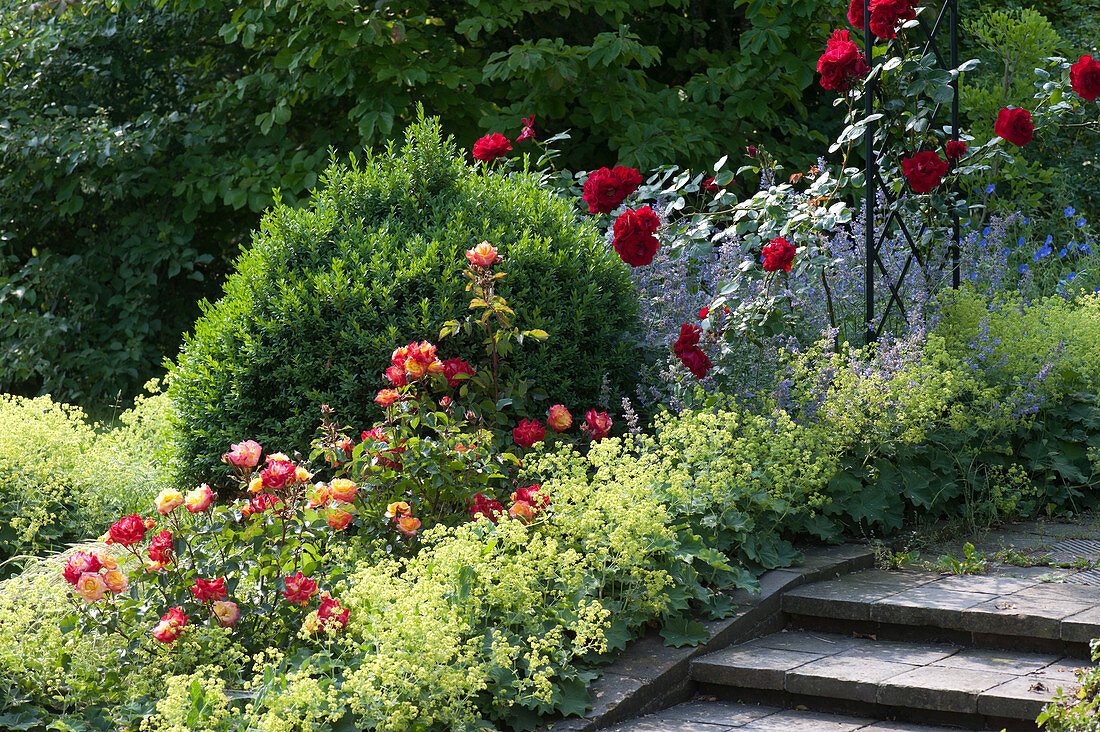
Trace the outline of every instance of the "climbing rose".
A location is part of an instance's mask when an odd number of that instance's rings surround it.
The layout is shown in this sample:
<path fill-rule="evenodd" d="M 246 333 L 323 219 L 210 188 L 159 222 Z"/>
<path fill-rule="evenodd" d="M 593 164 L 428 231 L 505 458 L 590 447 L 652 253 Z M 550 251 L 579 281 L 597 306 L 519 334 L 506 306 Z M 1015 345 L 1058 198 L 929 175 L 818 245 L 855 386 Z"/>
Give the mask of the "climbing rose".
<path fill-rule="evenodd" d="M 967 143 L 955 140 L 947 140 L 945 147 L 945 154 L 948 159 L 960 159 L 967 151 Z"/>
<path fill-rule="evenodd" d="M 520 519 L 525 521 L 534 517 L 537 513 L 534 507 L 530 504 L 524 501 L 516 501 L 509 509 L 508 513 L 513 518 Z"/>
<path fill-rule="evenodd" d="M 150 559 L 159 565 L 164 565 L 170 563 L 173 559 L 173 541 L 171 532 L 167 530 L 163 530 L 152 540 L 147 550 L 147 553 Z"/>
<path fill-rule="evenodd" d="M 499 133 L 493 133 L 479 139 L 474 145 L 472 151 L 473 158 L 482 161 L 488 162 L 503 156 L 512 149 L 510 141 L 503 135 Z"/>
<path fill-rule="evenodd" d="M 180 635 L 188 620 L 188 616 L 184 614 L 181 608 L 176 607 L 169 610 L 155 627 L 152 632 L 153 637 L 158 641 L 164 643 L 169 644 L 175 641 Z"/>
<path fill-rule="evenodd" d="M 250 516 L 255 513 L 262 513 L 271 508 L 275 507 L 279 502 L 279 498 L 273 494 L 268 493 L 264 493 L 255 496 L 242 510 L 242 515 L 246 517 Z"/>
<path fill-rule="evenodd" d="M 560 433 L 570 428 L 572 424 L 572 417 L 566 406 L 557 404 L 550 407 L 548 413 L 547 423 L 555 432 Z"/>
<path fill-rule="evenodd" d="M 590 213 L 609 213 L 622 203 L 625 198 L 635 191 L 643 180 L 637 169 L 616 166 L 614 169 L 600 168 L 589 175 L 584 185 L 582 199 L 588 203 Z"/>
<path fill-rule="evenodd" d="M 500 502 L 492 498 L 488 498 L 479 493 L 474 495 L 472 505 L 468 508 L 472 520 L 476 520 L 480 516 L 484 516 L 494 523 L 496 523 L 499 515 L 503 512 L 503 507 Z"/>
<path fill-rule="evenodd" d="M 225 598 L 227 594 L 224 586 L 225 577 L 211 580 L 205 580 L 197 577 L 194 585 L 189 589 L 191 593 L 197 601 L 202 602 L 221 600 Z"/>
<path fill-rule="evenodd" d="M 249 440 L 239 443 L 231 445 L 232 451 L 221 456 L 222 461 L 237 467 L 248 468 L 254 467 L 258 464 L 262 448 L 258 443 L 253 440 Z"/>
<path fill-rule="evenodd" d="M 585 423 L 584 428 L 593 442 L 601 440 L 607 437 L 612 426 L 612 421 L 610 417 L 606 412 L 598 413 L 592 408 L 585 414 Z"/>
<path fill-rule="evenodd" d="M 410 379 L 415 380 L 429 374 L 444 373 L 443 363 L 437 358 L 435 346 L 429 342 L 425 341 L 420 343 L 415 342 L 394 351 L 391 359 L 394 365 L 400 367 Z M 393 390 L 384 390 L 378 394 L 380 398 L 384 392 Z M 377 396 L 375 401 L 379 400 Z"/>
<path fill-rule="evenodd" d="M 101 562 L 98 556 L 94 554 L 82 551 L 78 551 L 69 556 L 63 571 L 63 576 L 68 583 L 75 586 L 83 573 L 95 573 L 99 571 L 101 567 Z"/>
<path fill-rule="evenodd" d="M 940 186 L 949 168 L 949 163 L 941 158 L 935 151 L 923 151 L 915 153 L 912 157 L 902 159 L 902 173 L 915 193 L 927 193 Z"/>
<path fill-rule="evenodd" d="M 284 582 L 286 589 L 282 593 L 286 598 L 289 603 L 305 606 L 309 601 L 318 591 L 316 582 L 305 576 L 300 570 L 297 573 L 289 577 L 284 578 Z"/>
<path fill-rule="evenodd" d="M 394 519 L 404 516 L 411 515 L 412 511 L 408 503 L 403 501 L 388 504 L 384 517 Z"/>
<path fill-rule="evenodd" d="M 778 237 L 773 239 L 762 249 L 763 269 L 768 272 L 783 271 L 787 272 L 791 271 L 796 249 L 784 237 Z"/>
<path fill-rule="evenodd" d="M 530 447 L 537 442 L 542 441 L 545 435 L 545 427 L 537 420 L 532 420 L 524 419 L 519 422 L 518 426 L 513 429 L 513 438 L 515 443 L 523 447 Z"/>
<path fill-rule="evenodd" d="M 385 378 L 395 386 L 399 387 L 404 386 L 408 383 L 406 377 L 403 367 L 391 366 L 386 369 Z"/>
<path fill-rule="evenodd" d="M 673 347 L 674 352 L 678 355 L 683 351 L 698 345 L 702 331 L 698 326 L 692 324 L 684 323 L 681 327 L 679 336 Z"/>
<path fill-rule="evenodd" d="M 879 39 L 891 39 L 896 37 L 898 27 L 905 21 L 913 20 L 916 16 L 915 12 L 911 6 L 909 0 L 872 0 L 870 7 L 870 14 L 869 23 L 872 31 Z"/>
<path fill-rule="evenodd" d="M 819 58 L 817 69 L 821 76 L 820 83 L 823 89 L 847 92 L 852 81 L 861 79 L 869 72 L 869 68 L 855 43 L 850 40 L 848 30 L 835 30 L 828 42 L 825 53 Z"/>
<path fill-rule="evenodd" d="M 487 241 L 483 241 L 477 246 L 466 251 L 466 257 L 471 265 L 482 267 L 488 267 L 495 263 L 499 258 L 497 249 Z"/>
<path fill-rule="evenodd" d="M 442 362 L 443 370 L 442 372 L 446 378 L 448 387 L 454 388 L 459 386 L 467 379 L 472 377 L 475 373 L 471 365 L 460 358 L 455 357 Z"/>
<path fill-rule="evenodd" d="M 143 540 L 146 532 L 146 523 L 140 516 L 133 514 L 123 518 L 113 524 L 108 531 L 108 539 L 106 543 L 124 546 L 130 546 Z"/>
<path fill-rule="evenodd" d="M 1024 146 L 1032 140 L 1034 129 L 1030 112 L 1021 108 L 1006 108 L 1001 110 L 996 121 L 994 130 L 996 135 L 1018 146 Z"/>
<path fill-rule="evenodd" d="M 700 309 L 698 314 L 698 318 L 702 320 L 707 318 L 710 314 L 710 310 L 707 306 Z"/>
<path fill-rule="evenodd" d="M 117 569 L 109 569 L 102 575 L 107 586 L 111 591 L 117 594 L 123 592 L 129 588 L 129 581 L 127 576 Z"/>
<path fill-rule="evenodd" d="M 704 378 L 713 365 L 706 353 L 697 347 L 692 347 L 678 354 L 679 359 L 688 370 L 698 379 Z"/>
<path fill-rule="evenodd" d="M 703 189 L 709 192 L 716 192 L 722 189 L 717 185 L 715 181 L 715 177 L 712 176 L 702 181 L 701 185 Z"/>
<path fill-rule="evenodd" d="M 659 247 L 659 242 L 654 235 L 660 224 L 659 219 L 648 205 L 636 210 L 625 211 L 615 221 L 613 227 L 614 236 L 613 247 L 625 263 L 634 267 L 650 265 Z"/>
<path fill-rule="evenodd" d="M 847 18 L 852 25 L 858 29 L 864 30 L 864 0 L 851 0 L 850 6 L 847 14 Z"/>
<path fill-rule="evenodd" d="M 536 509 L 548 506 L 550 502 L 550 498 L 546 493 L 542 492 L 540 484 L 535 484 L 526 488 L 522 488 L 512 493 L 510 498 L 514 502 L 526 502 Z"/>
<path fill-rule="evenodd" d="M 188 512 L 193 513 L 198 513 L 206 511 L 212 503 L 214 496 L 210 487 L 206 484 L 202 484 L 197 490 L 187 492 L 185 502 L 185 506 Z"/>
<path fill-rule="evenodd" d="M 211 609 L 220 627 L 230 627 L 239 619 L 240 615 L 239 607 L 235 602 L 226 600 L 219 600 L 212 603 Z"/>
<path fill-rule="evenodd" d="M 1070 71 L 1070 79 L 1073 90 L 1083 99 L 1087 101 L 1094 101 L 1100 94 L 1100 64 L 1089 55 L 1080 56 L 1079 61 L 1072 65 Z"/>
<path fill-rule="evenodd" d="M 536 136 L 533 129 L 534 119 L 534 115 L 521 119 L 524 128 L 520 135 L 516 140 L 517 143 L 530 139 L 534 139 Z"/>

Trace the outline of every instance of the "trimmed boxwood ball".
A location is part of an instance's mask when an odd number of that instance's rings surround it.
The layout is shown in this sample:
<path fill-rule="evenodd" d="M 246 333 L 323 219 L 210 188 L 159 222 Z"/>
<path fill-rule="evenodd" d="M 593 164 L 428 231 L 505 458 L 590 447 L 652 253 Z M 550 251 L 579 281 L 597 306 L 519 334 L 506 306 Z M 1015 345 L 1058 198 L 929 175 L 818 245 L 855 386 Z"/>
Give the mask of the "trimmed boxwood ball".
<path fill-rule="evenodd" d="M 270 450 L 307 452 L 324 403 L 336 408 L 340 423 L 364 429 L 382 415 L 374 400 L 393 349 L 417 339 L 437 343 L 441 358 L 460 356 L 476 363 L 483 359 L 484 347 L 479 336 L 438 339 L 441 323 L 468 313 L 464 252 L 485 239 L 499 247 L 508 276 L 499 291 L 515 310 L 520 328 L 546 330 L 551 336 L 543 345 L 529 341 L 510 359 L 513 372 L 549 394 L 550 402 L 529 402 L 540 420 L 551 403 L 564 403 L 576 414 L 596 405 L 604 375 L 609 375 L 613 395 L 631 393 L 638 367 L 636 304 L 626 268 L 593 226 L 577 217 L 573 204 L 540 187 L 536 175 L 505 175 L 466 165 L 451 139 L 443 141 L 437 120 L 421 120 L 408 129 L 403 149 L 328 167 L 307 208 L 277 204 L 267 212 L 250 248 L 239 257 L 219 302 L 202 304 L 203 313 L 171 368 L 169 393 L 175 407 L 173 452 L 179 481 L 224 483 L 228 474 L 219 457 L 235 442 L 254 438 Z"/>

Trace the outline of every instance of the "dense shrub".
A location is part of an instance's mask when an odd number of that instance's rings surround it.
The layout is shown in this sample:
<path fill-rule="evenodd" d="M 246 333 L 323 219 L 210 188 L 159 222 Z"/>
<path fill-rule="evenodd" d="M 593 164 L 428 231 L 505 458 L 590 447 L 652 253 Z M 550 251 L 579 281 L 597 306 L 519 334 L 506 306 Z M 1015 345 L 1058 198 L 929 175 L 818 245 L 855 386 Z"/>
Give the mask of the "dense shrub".
<path fill-rule="evenodd" d="M 178 410 L 177 439 L 181 476 L 208 480 L 229 444 L 248 437 L 305 451 L 324 402 L 331 405 L 343 419 L 363 429 L 381 413 L 372 400 L 393 349 L 412 340 L 436 340 L 443 322 L 465 312 L 464 251 L 487 239 L 499 247 L 510 273 L 500 291 L 523 317 L 523 326 L 549 332 L 549 345 L 521 349 L 514 356 L 515 371 L 570 407 L 594 407 L 605 373 L 617 392 L 630 385 L 635 368 L 633 343 L 637 324 L 625 266 L 603 245 L 594 228 L 577 222 L 570 202 L 549 195 L 532 175 L 505 176 L 465 166 L 452 142 L 442 142 L 437 122 L 422 122 L 410 129 L 404 149 L 329 168 L 308 208 L 276 207 L 267 215 L 251 249 L 241 257 L 220 301 L 206 306 L 171 375 L 170 394 Z M 447 352 L 473 361 L 484 350 L 479 338 L 460 336 L 447 343 Z"/>
<path fill-rule="evenodd" d="M 121 514 L 145 505 L 164 481 L 152 447 L 164 436 L 161 430 L 166 422 L 164 396 L 140 399 L 135 409 L 120 416 L 118 426 L 111 428 L 91 423 L 79 408 L 55 402 L 47 397 L 31 399 L 0 394 L 0 560 L 19 554 L 35 554 L 101 533 Z"/>

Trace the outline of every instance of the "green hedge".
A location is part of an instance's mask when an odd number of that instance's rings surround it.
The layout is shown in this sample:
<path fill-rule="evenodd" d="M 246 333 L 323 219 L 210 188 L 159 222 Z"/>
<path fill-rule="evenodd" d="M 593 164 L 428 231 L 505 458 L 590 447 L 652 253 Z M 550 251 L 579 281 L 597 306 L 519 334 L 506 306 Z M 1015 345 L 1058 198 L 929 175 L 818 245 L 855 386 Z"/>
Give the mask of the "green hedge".
<path fill-rule="evenodd" d="M 271 210 L 226 285 L 226 296 L 205 309 L 171 373 L 170 395 L 177 409 L 176 440 L 180 476 L 192 480 L 219 480 L 219 457 L 234 442 L 249 438 L 306 452 L 323 403 L 333 406 L 343 422 L 365 428 L 381 414 L 373 400 L 393 349 L 414 340 L 437 341 L 442 322 L 467 312 L 464 251 L 485 239 L 499 246 L 508 276 L 500 291 L 516 311 L 521 327 L 546 330 L 551 338 L 544 346 L 523 346 L 511 361 L 516 371 L 575 412 L 595 406 L 605 373 L 616 392 L 625 392 L 637 370 L 635 304 L 626 268 L 589 223 L 578 221 L 571 202 L 552 197 L 532 175 L 505 176 L 465 165 L 452 142 L 443 142 L 437 121 L 422 121 L 410 129 L 404 149 L 329 168 L 307 208 L 278 205 Z M 440 344 L 440 357 L 461 356 L 475 363 L 484 351 L 479 338 L 453 339 Z"/>

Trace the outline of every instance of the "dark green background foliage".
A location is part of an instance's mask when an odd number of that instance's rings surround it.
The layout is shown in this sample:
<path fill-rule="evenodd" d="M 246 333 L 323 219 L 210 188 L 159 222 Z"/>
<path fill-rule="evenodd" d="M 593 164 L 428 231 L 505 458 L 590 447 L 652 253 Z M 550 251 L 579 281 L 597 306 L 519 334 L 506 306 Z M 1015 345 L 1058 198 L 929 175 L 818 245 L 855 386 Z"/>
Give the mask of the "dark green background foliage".
<path fill-rule="evenodd" d="M 540 135 L 572 129 L 566 165 L 587 170 L 617 162 L 648 168 L 671 162 L 700 167 L 750 142 L 807 159 L 816 155 L 823 123 L 836 117 L 827 105 L 810 125 L 807 113 L 821 98 L 813 83 L 814 62 L 832 21 L 815 0 L 582 0 L 335 3 L 251 0 L 230 6 L 218 0 L 43 2 L 35 12 L 25 0 L 0 0 L 0 390 L 25 394 L 45 393 L 94 408 L 117 394 L 132 395 L 178 347 L 180 335 L 198 315 L 197 299 L 211 296 L 277 187 L 284 203 L 295 204 L 315 185 L 330 146 L 341 156 L 367 148 L 379 149 L 411 121 L 415 103 L 422 102 L 466 148 L 489 129 L 516 137 L 522 116 L 534 115 Z"/>
<path fill-rule="evenodd" d="M 217 461 L 231 443 L 252 437 L 271 450 L 305 451 L 319 421 L 319 406 L 325 402 L 336 409 L 341 423 L 365 430 L 381 414 L 373 401 L 393 349 L 416 339 L 437 342 L 441 359 L 460 355 L 476 364 L 484 353 L 480 338 L 437 340 L 443 321 L 467 313 L 464 251 L 485 239 L 499 246 L 508 275 L 500 291 L 516 312 L 520 328 L 547 330 L 551 339 L 541 346 L 528 342 L 515 356 L 516 371 L 578 414 L 596 405 L 604 372 L 619 392 L 636 372 L 636 311 L 626 268 L 590 224 L 578 222 L 573 205 L 544 191 L 533 176 L 506 177 L 465 166 L 453 143 L 442 144 L 437 120 L 410 127 L 406 147 L 347 166 L 333 164 L 307 207 L 276 206 L 266 215 L 253 247 L 237 261 L 237 272 L 227 280 L 225 297 L 208 307 L 186 342 L 172 376 L 170 395 L 179 411 L 177 437 L 179 469 L 183 479 L 215 480 L 224 473 Z M 544 419 L 546 404 L 535 404 L 531 415 Z"/>

